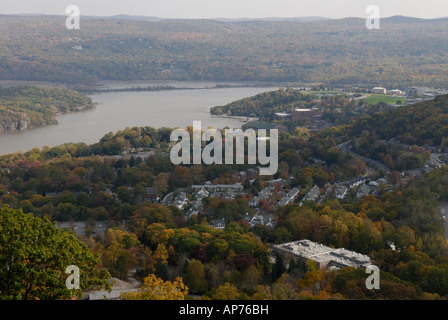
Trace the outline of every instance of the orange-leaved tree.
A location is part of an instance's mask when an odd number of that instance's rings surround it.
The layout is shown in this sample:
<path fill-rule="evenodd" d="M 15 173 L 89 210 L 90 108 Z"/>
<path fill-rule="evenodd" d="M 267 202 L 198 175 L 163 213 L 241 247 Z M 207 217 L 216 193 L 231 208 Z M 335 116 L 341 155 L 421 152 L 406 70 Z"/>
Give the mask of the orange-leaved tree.
<path fill-rule="evenodd" d="M 183 281 L 181 277 L 177 277 L 173 282 L 168 281 L 164 281 L 153 274 L 150 274 L 146 277 L 145 277 L 143 286 L 136 291 L 126 292 L 121 294 L 121 300 L 184 300 L 184 298 L 188 293 L 188 287 L 184 285 Z"/>

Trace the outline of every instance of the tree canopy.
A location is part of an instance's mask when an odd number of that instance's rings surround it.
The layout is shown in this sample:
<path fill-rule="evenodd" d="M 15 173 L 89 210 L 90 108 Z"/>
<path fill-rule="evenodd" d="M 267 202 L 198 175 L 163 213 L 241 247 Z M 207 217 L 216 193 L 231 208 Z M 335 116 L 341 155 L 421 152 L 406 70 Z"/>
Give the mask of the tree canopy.
<path fill-rule="evenodd" d="M 26 214 L 19 210 L 3 207 L 0 211 L 0 266 L 0 298 L 10 300 L 20 299 L 25 300 L 49 300 L 70 299 L 74 297 L 80 297 L 83 291 L 90 288 L 103 288 L 110 289 L 110 284 L 107 280 L 111 277 L 105 269 L 99 268 L 99 257 L 89 252 L 87 245 L 79 241 L 73 233 L 56 228 L 54 224 L 45 219 L 35 217 L 31 214 Z M 73 265 L 78 266 L 80 273 L 80 288 L 69 289 L 66 285 L 67 277 L 71 274 L 66 274 L 66 268 Z"/>

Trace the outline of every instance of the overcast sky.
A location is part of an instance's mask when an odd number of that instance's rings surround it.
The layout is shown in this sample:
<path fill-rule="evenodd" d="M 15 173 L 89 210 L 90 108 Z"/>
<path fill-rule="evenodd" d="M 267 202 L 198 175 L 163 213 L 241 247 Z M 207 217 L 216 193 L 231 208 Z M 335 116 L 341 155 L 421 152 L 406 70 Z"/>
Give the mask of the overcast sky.
<path fill-rule="evenodd" d="M 89 15 L 108 16 L 122 14 L 152 16 L 167 18 L 251 18 L 274 17 L 297 17 L 318 16 L 332 18 L 357 17 L 366 17 L 365 9 L 370 5 L 378 5 L 382 17 L 401 15 L 425 18 L 448 17 L 448 0 L 442 0 L 73 0 L 69 1 L 63 0 L 0 0 L 0 14 L 40 13 L 65 15 L 65 8 L 69 5 L 77 5 L 80 9 L 82 15 Z"/>

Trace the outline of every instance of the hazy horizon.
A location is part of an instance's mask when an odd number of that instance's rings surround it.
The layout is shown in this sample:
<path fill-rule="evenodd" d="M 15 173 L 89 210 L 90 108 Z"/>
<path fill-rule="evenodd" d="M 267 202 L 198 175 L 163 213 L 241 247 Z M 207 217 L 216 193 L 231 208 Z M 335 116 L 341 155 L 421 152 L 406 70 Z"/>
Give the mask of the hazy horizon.
<path fill-rule="evenodd" d="M 193 17 L 191 18 L 154 16 L 134 14 L 118 13 L 119 14 L 107 15 L 101 15 L 97 14 L 93 15 L 89 14 L 81 14 L 81 17 L 85 17 L 88 18 L 92 17 L 103 18 L 126 17 L 147 18 L 151 18 L 163 20 L 231 20 L 259 20 L 268 19 L 272 20 L 305 19 L 303 20 L 309 19 L 311 22 L 313 19 L 318 20 L 338 20 L 354 18 L 360 19 L 364 19 L 365 17 L 350 16 L 338 18 L 333 18 L 322 16 L 301 16 L 279 17 L 268 16 L 264 17 L 246 17 L 244 16 L 232 18 L 224 17 L 195 18 Z M 0 15 L 21 16 L 62 16 L 66 17 L 66 14 L 57 14 L 35 13 L 16 13 L 8 14 L 0 13 Z M 402 17 L 419 19 L 424 20 L 429 20 L 444 19 L 448 18 L 448 15 L 439 17 L 425 18 L 414 16 L 403 15 L 397 14 L 398 15 L 384 16 L 381 18 L 385 19 L 395 17 Z"/>
<path fill-rule="evenodd" d="M 434 19 L 446 17 L 448 12 L 448 2 L 444 0 L 426 0 L 424 6 L 417 0 L 401 1 L 393 0 L 305 0 L 220 0 L 153 0 L 149 2 L 140 0 L 129 0 L 124 3 L 116 0 L 79 0 L 75 1 L 43 0 L 39 1 L 27 0 L 19 0 L 6 4 L 0 5 L 0 14 L 13 15 L 65 15 L 65 8 L 70 5 L 77 5 L 80 9 L 82 16 L 90 16 L 109 17 L 119 15 L 154 17 L 165 19 L 284 19 L 316 17 L 329 19 L 356 18 L 365 18 L 367 15 L 365 11 L 368 6 L 374 5 L 380 8 L 381 17 L 389 17 L 398 15 L 426 19 Z"/>

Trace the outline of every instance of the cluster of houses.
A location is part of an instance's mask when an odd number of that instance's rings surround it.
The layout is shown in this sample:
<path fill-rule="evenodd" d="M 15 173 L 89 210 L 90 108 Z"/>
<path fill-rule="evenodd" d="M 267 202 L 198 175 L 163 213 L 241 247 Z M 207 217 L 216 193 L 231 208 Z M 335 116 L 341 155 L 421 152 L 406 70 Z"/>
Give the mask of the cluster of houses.
<path fill-rule="evenodd" d="M 311 187 L 304 195 L 300 187 L 290 187 L 291 178 L 287 179 L 279 179 L 268 181 L 266 187 L 260 190 L 258 194 L 249 200 L 249 206 L 254 209 L 255 214 L 251 214 L 247 213 L 241 218 L 247 221 L 251 227 L 261 224 L 271 227 L 275 226 L 275 218 L 271 209 L 278 209 L 291 203 L 298 203 L 300 205 L 307 201 L 311 201 L 321 203 L 333 197 L 340 199 L 345 199 L 351 190 L 355 189 L 357 198 L 374 193 L 377 194 L 379 190 L 379 186 L 387 183 L 386 179 L 382 178 L 370 181 L 368 178 L 359 177 L 354 179 L 326 186 L 325 193 L 316 185 Z M 183 190 L 178 192 L 171 204 L 182 210 L 186 210 L 185 216 L 187 220 L 193 215 L 197 215 L 201 213 L 203 209 L 202 202 L 205 197 L 216 197 L 230 201 L 241 195 L 248 195 L 242 184 L 239 183 L 226 185 L 222 184 L 213 185 L 210 181 L 202 185 L 192 185 L 189 190 Z M 210 225 L 218 229 L 224 229 L 226 224 L 224 220 L 220 219 L 212 221 Z M 267 205 L 268 210 L 263 206 L 262 201 Z"/>
<path fill-rule="evenodd" d="M 183 189 L 178 192 L 171 202 L 165 204 L 174 206 L 182 210 L 186 210 L 185 217 L 188 220 L 191 216 L 201 213 L 203 209 L 202 202 L 205 197 L 216 197 L 230 201 L 241 195 L 248 195 L 241 183 L 231 184 L 212 184 L 209 181 L 202 185 L 193 185 L 187 190 Z M 287 179 L 277 179 L 268 181 L 268 185 L 255 196 L 249 200 L 249 206 L 254 208 L 255 214 L 245 213 L 247 215 L 240 217 L 248 222 L 250 226 L 254 226 L 258 224 L 262 224 L 271 227 L 275 226 L 275 219 L 271 212 L 267 212 L 259 207 L 261 199 L 270 202 L 277 209 L 280 207 L 296 201 L 300 192 L 300 188 L 296 187 L 289 189 L 289 185 L 291 178 Z M 218 229 L 223 229 L 225 226 L 225 221 L 221 219 L 211 221 L 210 225 Z M 240 176 L 251 177 L 248 173 L 240 173 Z M 249 180 L 253 182 L 254 178 Z"/>
<path fill-rule="evenodd" d="M 286 194 L 286 195 L 281 198 L 281 200 L 276 203 L 275 207 L 277 208 L 287 205 L 287 204 L 295 202 L 295 200 L 299 194 L 300 193 L 300 189 L 297 187 L 293 188 Z"/>
<path fill-rule="evenodd" d="M 230 201 L 241 195 L 246 195 L 249 200 L 249 206 L 254 209 L 255 214 L 247 214 L 241 218 L 245 220 L 252 226 L 259 224 L 274 226 L 275 222 L 272 212 L 291 203 L 297 203 L 301 205 L 308 200 L 322 204 L 328 199 L 335 198 L 342 200 L 350 196 L 359 198 L 371 194 L 378 195 L 382 187 L 393 187 L 385 177 L 391 172 L 388 167 L 379 167 L 374 160 L 366 159 L 371 160 L 368 164 L 372 172 L 376 171 L 382 173 L 383 177 L 378 177 L 374 174 L 369 174 L 346 181 L 328 184 L 324 188 L 314 185 L 308 190 L 303 190 L 303 188 L 290 186 L 292 178 L 267 181 L 266 186 L 252 197 L 241 183 L 229 184 L 230 185 L 218 184 L 214 185 L 209 181 L 202 185 L 193 185 L 187 190 L 179 191 L 171 204 L 182 210 L 186 210 L 185 216 L 187 220 L 193 215 L 200 214 L 202 209 L 202 200 L 206 197 L 216 197 Z M 429 159 L 422 168 L 401 172 L 401 183 L 414 179 L 443 165 L 448 161 L 448 154 L 442 153 L 433 153 Z M 247 179 L 252 183 L 258 174 L 254 168 L 249 171 L 239 172 L 239 181 Z M 213 220 L 211 225 L 218 229 L 225 228 L 225 220 Z M 345 151 L 350 152 L 349 144 L 345 143 L 338 147 Z"/>
<path fill-rule="evenodd" d="M 247 213 L 241 217 L 243 220 L 247 222 L 250 226 L 250 227 L 254 227 L 259 224 L 264 225 L 271 228 L 275 227 L 276 223 L 274 215 L 271 213 L 264 212 L 264 213 L 260 210 L 258 210 L 254 215 Z M 224 219 L 214 219 L 209 225 L 217 229 L 222 230 L 226 227 L 226 223 Z"/>
<path fill-rule="evenodd" d="M 251 227 L 253 227 L 259 224 L 261 224 L 272 228 L 274 227 L 276 223 L 274 215 L 271 213 L 264 213 L 260 210 L 259 210 L 253 215 L 251 215 L 247 213 L 246 214 L 243 218 L 244 220 L 248 222 Z"/>
<path fill-rule="evenodd" d="M 255 196 L 249 200 L 249 206 L 255 209 L 255 214 L 245 213 L 247 215 L 240 217 L 248 222 L 251 227 L 261 224 L 271 227 L 275 227 L 275 218 L 273 214 L 270 210 L 265 210 L 260 207 L 260 201 L 264 200 L 268 203 L 268 207 L 276 210 L 283 206 L 292 203 L 296 203 L 300 197 L 301 188 L 297 187 L 289 188 L 290 179 L 279 179 L 268 181 L 268 185 Z M 209 183 L 202 185 L 193 185 L 190 189 L 193 201 L 189 201 L 186 190 L 179 192 L 172 203 L 180 209 L 187 209 L 185 216 L 187 220 L 193 215 L 201 213 L 202 207 L 202 201 L 204 197 L 220 197 L 226 200 L 230 200 L 234 199 L 236 195 L 246 194 L 241 184 L 223 185 L 213 185 Z M 299 203 L 300 206 L 306 201 L 312 201 L 321 203 L 331 197 L 335 197 L 339 199 L 344 199 L 352 188 L 358 187 L 356 196 L 361 197 L 378 191 L 378 186 L 387 181 L 381 178 L 366 184 L 367 178 L 359 178 L 329 186 L 323 195 L 321 189 L 316 185 L 310 188 L 303 196 Z M 218 229 L 222 229 L 226 226 L 224 219 L 213 220 L 210 225 Z"/>
<path fill-rule="evenodd" d="M 300 205 L 302 205 L 304 201 L 316 201 L 320 195 L 320 188 L 317 186 L 313 186 L 305 195 L 300 203 Z"/>
<path fill-rule="evenodd" d="M 265 200 L 270 198 L 273 195 L 274 191 L 274 187 L 273 185 L 269 185 L 260 191 L 257 196 L 255 196 L 250 200 L 249 201 L 249 206 L 254 207 L 258 207 L 260 203 L 261 200 Z"/>

